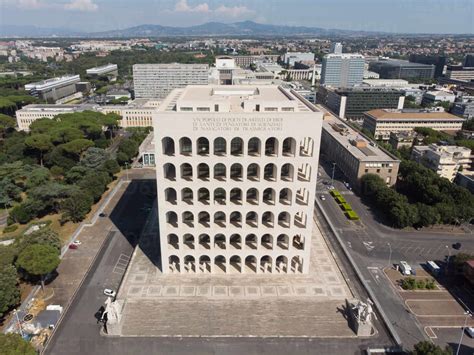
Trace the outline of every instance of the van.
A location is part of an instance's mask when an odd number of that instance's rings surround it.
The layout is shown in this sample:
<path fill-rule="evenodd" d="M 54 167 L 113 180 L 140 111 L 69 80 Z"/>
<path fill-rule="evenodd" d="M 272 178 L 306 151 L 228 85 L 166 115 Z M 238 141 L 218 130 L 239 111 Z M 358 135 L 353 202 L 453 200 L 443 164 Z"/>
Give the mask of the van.
<path fill-rule="evenodd" d="M 412 269 L 409 264 L 405 261 L 400 261 L 399 266 L 400 270 L 403 275 L 411 275 L 412 273 Z"/>
<path fill-rule="evenodd" d="M 440 267 L 433 261 L 427 261 L 426 265 L 429 271 L 434 275 L 438 275 L 440 271 Z"/>

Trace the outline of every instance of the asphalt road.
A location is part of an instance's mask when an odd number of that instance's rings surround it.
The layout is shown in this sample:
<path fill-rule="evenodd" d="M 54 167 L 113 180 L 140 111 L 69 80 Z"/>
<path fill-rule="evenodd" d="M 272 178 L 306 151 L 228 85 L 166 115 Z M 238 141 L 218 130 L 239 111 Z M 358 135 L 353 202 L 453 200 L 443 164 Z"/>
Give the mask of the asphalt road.
<path fill-rule="evenodd" d="M 403 260 L 407 261 L 413 266 L 419 266 L 429 260 L 445 261 L 447 255 L 453 255 L 458 252 L 450 246 L 455 242 L 462 242 L 461 252 L 469 252 L 474 253 L 474 235 L 468 230 L 459 232 L 451 230 L 443 231 L 427 229 L 417 230 L 397 230 L 380 224 L 376 219 L 368 206 L 364 205 L 358 197 L 344 186 L 342 174 L 336 171 L 334 185 L 351 205 L 361 218 L 361 224 L 348 221 L 337 204 L 331 196 L 327 187 L 323 182 L 331 182 L 332 170 L 332 165 L 322 160 L 320 164 L 317 193 L 318 199 L 324 194 L 325 200 L 320 202 L 329 218 L 363 274 L 365 279 L 372 288 L 394 327 L 400 336 L 405 347 L 410 348 L 415 343 L 426 338 L 415 317 L 406 308 L 398 295 L 383 274 L 383 268 Z M 327 229 L 329 236 L 334 235 Z"/>

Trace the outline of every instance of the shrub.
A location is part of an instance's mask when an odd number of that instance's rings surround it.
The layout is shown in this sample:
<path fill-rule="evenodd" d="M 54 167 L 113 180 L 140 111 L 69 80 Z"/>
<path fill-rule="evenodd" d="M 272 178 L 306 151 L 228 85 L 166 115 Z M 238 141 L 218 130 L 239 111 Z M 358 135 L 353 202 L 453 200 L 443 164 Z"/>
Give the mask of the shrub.
<path fill-rule="evenodd" d="M 17 225 L 10 225 L 8 226 L 3 229 L 3 233 L 10 233 L 15 231 L 19 228 L 18 227 Z"/>

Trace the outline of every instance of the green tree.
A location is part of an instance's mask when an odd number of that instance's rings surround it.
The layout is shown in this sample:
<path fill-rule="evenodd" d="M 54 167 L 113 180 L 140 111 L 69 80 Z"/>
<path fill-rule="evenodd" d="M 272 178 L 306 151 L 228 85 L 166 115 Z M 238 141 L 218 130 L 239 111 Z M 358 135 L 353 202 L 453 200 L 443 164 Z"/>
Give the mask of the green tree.
<path fill-rule="evenodd" d="M 0 138 L 5 138 L 6 133 L 10 131 L 15 128 L 16 124 L 16 123 L 15 119 L 7 115 L 3 114 L 0 113 Z"/>
<path fill-rule="evenodd" d="M 30 173 L 26 183 L 27 188 L 30 189 L 44 184 L 48 182 L 50 178 L 50 172 L 47 168 L 42 167 L 38 168 L 37 168 Z"/>
<path fill-rule="evenodd" d="M 13 201 L 21 201 L 21 195 L 20 195 L 22 190 L 9 179 L 6 177 L 0 180 L 0 205 L 3 207 L 9 207 Z"/>
<path fill-rule="evenodd" d="M 434 344 L 430 341 L 422 341 L 414 345 L 414 349 L 410 352 L 410 355 L 452 355 L 452 351 L 448 346 L 444 349 L 441 348 L 441 347 Z"/>
<path fill-rule="evenodd" d="M 2 355 L 36 355 L 36 351 L 31 344 L 23 339 L 19 334 L 13 333 L 7 334 L 0 334 L 0 347 Z"/>
<path fill-rule="evenodd" d="M 0 268 L 0 317 L 2 317 L 7 310 L 18 303 L 20 299 L 20 291 L 18 287 L 17 273 L 16 268 L 12 265 L 8 265 Z"/>
<path fill-rule="evenodd" d="M 58 144 L 66 143 L 74 140 L 83 138 L 84 136 L 83 132 L 79 129 L 74 127 L 61 127 L 61 126 L 54 129 L 51 133 L 51 135 L 53 143 Z"/>
<path fill-rule="evenodd" d="M 63 214 L 61 219 L 62 223 L 69 220 L 75 223 L 82 221 L 90 210 L 94 200 L 90 193 L 81 191 L 73 194 L 61 203 L 61 210 Z"/>
<path fill-rule="evenodd" d="M 61 247 L 61 242 L 59 236 L 56 232 L 52 230 L 48 227 L 44 227 L 28 235 L 23 235 L 15 240 L 14 246 L 19 253 L 24 250 L 27 246 L 38 244 L 50 246 L 53 247 L 59 254 Z"/>
<path fill-rule="evenodd" d="M 51 139 L 49 135 L 45 134 L 35 134 L 30 136 L 25 139 L 25 145 L 29 148 L 35 151 L 39 154 L 39 157 L 40 165 L 43 166 L 43 155 L 47 152 L 53 148 L 53 144 L 51 143 Z"/>
<path fill-rule="evenodd" d="M 112 159 L 108 159 L 110 160 L 105 161 L 102 167 L 105 171 L 106 171 L 112 176 L 116 174 L 120 171 L 120 167 L 116 160 Z"/>
<path fill-rule="evenodd" d="M 110 154 L 103 149 L 94 147 L 89 147 L 85 152 L 82 158 L 81 157 L 80 165 L 93 169 L 96 169 L 103 165 L 109 158 L 110 160 Z"/>
<path fill-rule="evenodd" d="M 94 146 L 94 144 L 91 140 L 80 138 L 82 139 L 76 139 L 69 142 L 61 145 L 61 146 L 64 150 L 66 152 L 74 156 L 78 159 L 79 159 L 80 155 L 89 148 Z"/>
<path fill-rule="evenodd" d="M 16 249 L 10 245 L 6 246 L 4 245 L 0 245 L 0 269 L 13 264 L 13 262 L 16 256 Z"/>
<path fill-rule="evenodd" d="M 56 269 L 60 262 L 57 250 L 52 246 L 40 244 L 34 244 L 26 247 L 19 255 L 17 261 L 17 265 L 24 270 L 30 275 L 40 277 L 42 289 L 44 290 L 44 276 L 50 273 Z"/>

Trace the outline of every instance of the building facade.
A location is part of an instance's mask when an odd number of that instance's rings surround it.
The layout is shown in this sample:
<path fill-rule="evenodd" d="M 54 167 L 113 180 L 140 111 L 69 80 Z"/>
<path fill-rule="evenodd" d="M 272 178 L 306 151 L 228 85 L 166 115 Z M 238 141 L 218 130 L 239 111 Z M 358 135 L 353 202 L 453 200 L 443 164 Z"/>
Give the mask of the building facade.
<path fill-rule="evenodd" d="M 176 63 L 172 64 L 137 64 L 133 65 L 133 78 L 135 94 L 135 98 L 153 98 L 164 99 L 174 88 L 182 88 L 188 85 L 207 85 L 209 82 L 209 66 L 206 64 L 181 64 Z"/>
<path fill-rule="evenodd" d="M 80 82 L 80 75 L 70 75 L 68 76 L 59 77 L 48 79 L 43 81 L 32 83 L 25 85 L 25 90 L 31 95 L 47 102 L 53 103 L 61 99 L 74 94 L 78 91 L 76 85 L 76 84 Z"/>
<path fill-rule="evenodd" d="M 327 107 L 340 117 L 362 122 L 364 118 L 364 112 L 377 108 L 390 108 L 399 109 L 403 108 L 405 97 L 403 91 L 395 89 L 383 87 L 371 87 L 339 88 L 320 86 L 317 93 L 317 102 Z"/>
<path fill-rule="evenodd" d="M 408 80 L 415 79 L 433 79 L 435 71 L 435 66 L 431 64 L 432 65 L 418 63 L 414 63 L 403 60 L 387 59 L 381 59 L 381 60 L 370 62 L 369 66 L 369 70 L 379 73 L 381 79 L 404 79 Z"/>
<path fill-rule="evenodd" d="M 118 74 L 118 66 L 115 64 L 110 64 L 109 62 L 109 64 L 102 66 L 90 68 L 86 70 L 86 75 L 92 78 L 93 77 L 104 77 L 111 81 L 113 81 L 117 78 Z"/>
<path fill-rule="evenodd" d="M 409 56 L 409 61 L 413 63 L 418 63 L 430 65 L 434 65 L 435 66 L 434 75 L 435 78 L 441 77 L 443 74 L 444 68 L 446 64 L 446 57 L 444 56 L 430 56 L 417 54 L 413 54 Z"/>
<path fill-rule="evenodd" d="M 324 85 L 336 87 L 350 87 L 361 84 L 364 77 L 365 67 L 365 61 L 363 56 L 359 54 L 337 54 L 334 53 L 325 55 L 322 62 L 321 80 L 321 84 Z"/>
<path fill-rule="evenodd" d="M 349 180 L 350 185 L 356 189 L 360 189 L 360 180 L 364 175 L 369 173 L 378 175 L 390 186 L 395 184 L 396 182 L 400 161 L 383 151 L 375 144 L 367 139 L 358 132 L 347 125 L 341 120 L 327 113 L 324 117 L 321 141 L 321 152 L 325 154 L 328 159 L 335 162 Z"/>
<path fill-rule="evenodd" d="M 308 273 L 309 263 L 322 115 L 316 108 L 293 91 L 274 86 L 189 86 L 173 91 L 163 103 L 154 117 L 156 150 L 158 207 L 162 269 L 164 273 L 242 273 L 249 274 Z"/>
<path fill-rule="evenodd" d="M 447 67 L 446 74 L 446 78 L 453 80 L 465 81 L 466 82 L 474 81 L 474 67 L 465 67 L 451 65 Z"/>
<path fill-rule="evenodd" d="M 377 109 L 366 112 L 363 123 L 363 127 L 372 133 L 375 139 L 388 141 L 390 138 L 390 133 L 410 132 L 419 127 L 425 127 L 440 131 L 456 132 L 462 129 L 463 119 L 441 110 L 416 110 L 406 109 L 402 110 L 386 109 Z"/>

